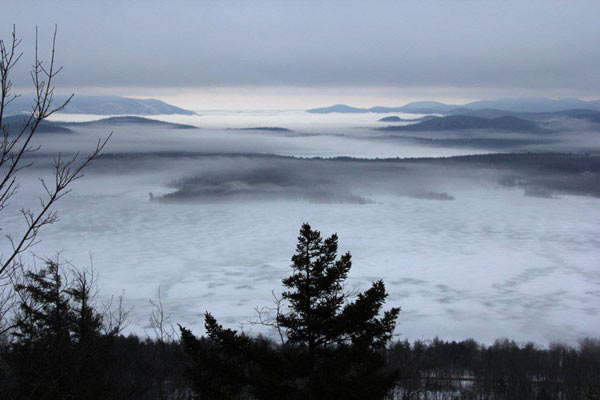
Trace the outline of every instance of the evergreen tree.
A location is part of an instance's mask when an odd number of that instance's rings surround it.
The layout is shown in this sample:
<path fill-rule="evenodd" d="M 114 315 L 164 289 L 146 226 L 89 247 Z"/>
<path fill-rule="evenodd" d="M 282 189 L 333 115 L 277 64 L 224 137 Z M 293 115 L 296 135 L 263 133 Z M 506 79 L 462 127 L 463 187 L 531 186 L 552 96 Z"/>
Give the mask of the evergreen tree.
<path fill-rule="evenodd" d="M 103 315 L 97 311 L 95 302 L 96 292 L 96 277 L 93 269 L 71 269 L 72 281 L 66 291 L 70 299 L 70 306 L 72 311 L 71 334 L 69 365 L 71 369 L 69 388 L 73 398 L 104 399 L 113 385 L 111 381 L 111 374 L 107 374 L 106 370 L 114 363 L 114 357 L 111 351 L 113 345 L 114 335 L 112 331 L 104 335 Z"/>
<path fill-rule="evenodd" d="M 16 329 L 13 334 L 23 344 L 30 344 L 34 342 L 49 347 L 59 347 L 70 339 L 69 329 L 73 319 L 72 311 L 69 305 L 69 299 L 64 283 L 64 277 L 61 272 L 58 262 L 51 260 L 45 260 L 45 267 L 38 271 L 26 271 L 24 281 L 14 286 L 20 297 L 19 309 L 15 323 Z"/>
<path fill-rule="evenodd" d="M 92 271 L 65 268 L 56 260 L 46 260 L 44 267 L 37 271 L 27 271 L 22 282 L 14 286 L 19 298 L 19 307 L 14 319 L 13 348 L 7 360 L 14 375 L 14 398 L 74 399 L 104 399 L 111 386 L 110 367 L 112 360 L 111 349 L 113 333 L 103 334 L 103 316 L 96 310 L 94 302 L 95 292 L 95 278 Z"/>
<path fill-rule="evenodd" d="M 17 361 L 13 366 L 21 395 L 37 398 L 44 396 L 50 399 L 59 398 L 59 393 L 68 393 L 70 366 L 68 362 L 70 356 L 71 330 L 73 316 L 65 283 L 65 278 L 57 261 L 47 259 L 44 267 L 38 271 L 29 271 L 25 273 L 23 281 L 15 286 L 20 301 L 18 311 L 15 318 L 15 330 L 13 334 L 15 338 L 13 357 Z"/>
<path fill-rule="evenodd" d="M 277 326 L 288 340 L 280 347 L 260 339 L 253 339 L 219 325 L 211 314 L 206 314 L 205 326 L 210 343 L 196 339 L 189 330 L 182 328 L 182 340 L 186 351 L 192 358 L 192 367 L 188 370 L 196 391 L 201 398 L 230 399 L 244 398 L 269 399 L 382 399 L 398 379 L 399 371 L 387 367 L 382 351 L 390 341 L 400 309 L 393 308 L 379 316 L 387 295 L 382 281 L 375 282 L 369 290 L 354 296 L 344 291 L 344 284 L 352 265 L 350 252 L 337 258 L 338 238 L 335 234 L 324 240 L 319 232 L 304 224 L 301 229 L 295 254 L 292 258 L 292 275 L 282 281 L 286 289 L 282 296 L 288 307 L 276 317 Z"/>
<path fill-rule="evenodd" d="M 97 312 L 93 303 L 95 298 L 96 284 L 94 271 L 78 270 L 73 270 L 74 280 L 67 292 L 72 301 L 73 323 L 72 329 L 75 342 L 81 345 L 86 345 L 101 335 L 103 323 L 103 318 L 101 314 Z"/>

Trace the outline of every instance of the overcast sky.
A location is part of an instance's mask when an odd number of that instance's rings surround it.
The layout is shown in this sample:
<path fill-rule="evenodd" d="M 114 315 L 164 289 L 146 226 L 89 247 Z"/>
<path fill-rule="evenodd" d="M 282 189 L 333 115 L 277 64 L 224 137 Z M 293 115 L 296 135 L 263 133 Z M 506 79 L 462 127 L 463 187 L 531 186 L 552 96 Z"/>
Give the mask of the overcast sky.
<path fill-rule="evenodd" d="M 338 100 L 360 105 L 384 102 L 390 106 L 412 99 L 462 100 L 517 95 L 577 96 L 587 98 L 600 98 L 600 1 L 365 1 L 300 2 L 168 1 L 21 1 L 2 0 L 0 16 L 1 37 L 7 38 L 13 23 L 23 40 L 24 67 L 30 64 L 34 29 L 38 26 L 46 49 L 53 24 L 59 24 L 57 57 L 65 69 L 60 80 L 61 88 L 87 94 L 98 92 L 166 98 L 186 106 L 198 101 L 197 108 L 215 101 L 234 106 L 275 104 L 299 106 L 313 102 L 324 104 Z M 19 86 L 27 84 L 23 67 L 16 79 Z"/>

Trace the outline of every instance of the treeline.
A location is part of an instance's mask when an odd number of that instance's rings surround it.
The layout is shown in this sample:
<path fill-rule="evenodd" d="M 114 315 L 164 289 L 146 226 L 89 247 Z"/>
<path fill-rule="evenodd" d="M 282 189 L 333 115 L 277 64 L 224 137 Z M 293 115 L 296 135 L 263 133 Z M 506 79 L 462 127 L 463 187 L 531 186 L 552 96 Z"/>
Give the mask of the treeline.
<path fill-rule="evenodd" d="M 503 340 L 488 346 L 469 340 L 458 342 L 436 340 L 410 343 L 406 341 L 395 342 L 382 351 L 389 365 L 400 369 L 400 376 L 386 398 L 395 400 L 498 399 L 600 399 L 600 341 L 585 339 L 577 347 L 555 344 L 545 348 Z M 94 367 L 86 377 L 75 369 L 57 370 L 56 352 L 45 353 L 42 358 L 21 352 L 4 342 L 1 348 L 0 373 L 0 399 L 109 399 L 137 400 L 154 399 L 197 399 L 190 375 L 190 359 L 184 350 L 180 340 L 161 341 L 156 338 L 118 335 L 104 341 L 103 356 L 90 359 Z M 63 361 L 75 365 L 76 351 L 72 349 L 66 351 Z M 253 338 L 259 342 L 281 351 L 279 343 L 261 338 Z M 208 349 L 214 349 L 216 343 L 204 337 L 200 343 Z M 252 399 L 257 397 L 239 395 L 231 399 Z M 58 385 L 62 374 L 65 386 Z M 36 392 L 32 386 L 33 381 L 40 390 Z M 206 372 L 212 369 L 212 365 L 205 365 Z"/>
<path fill-rule="evenodd" d="M 11 312 L 0 316 L 0 399 L 61 399 L 183 400 L 192 399 L 230 400 L 420 399 L 600 399 L 600 340 L 582 340 L 577 348 L 556 343 L 546 348 L 504 340 L 489 346 L 471 340 L 452 342 L 435 339 L 431 341 L 391 341 L 400 308 L 383 309 L 387 295 L 383 281 L 377 281 L 362 293 L 347 292 L 345 282 L 352 265 L 350 252 L 338 257 L 337 235 L 322 239 L 319 232 L 304 224 L 301 229 L 290 276 L 283 280 L 284 291 L 271 307 L 260 310 L 254 323 L 273 329 L 276 340 L 260 336 L 253 337 L 223 327 L 211 313 L 205 313 L 205 336 L 197 337 L 183 326 L 173 329 L 160 296 L 152 302 L 149 337 L 124 336 L 128 313 L 121 297 L 101 305 L 96 298 L 97 282 L 93 269 L 79 269 L 55 259 L 46 260 L 43 266 L 21 271 L 13 282 L 11 296 L 0 302 L 0 308 L 10 306 Z"/>
<path fill-rule="evenodd" d="M 392 393 L 393 399 L 474 399 L 600 399 L 600 339 L 582 339 L 577 347 L 556 343 L 546 347 L 540 347 L 531 343 L 521 344 L 506 339 L 498 340 L 492 345 L 479 344 L 472 339 L 458 342 L 435 339 L 431 341 L 417 341 L 411 344 L 407 341 L 396 342 L 386 349 L 386 355 L 390 364 L 400 368 L 403 373 Z"/>

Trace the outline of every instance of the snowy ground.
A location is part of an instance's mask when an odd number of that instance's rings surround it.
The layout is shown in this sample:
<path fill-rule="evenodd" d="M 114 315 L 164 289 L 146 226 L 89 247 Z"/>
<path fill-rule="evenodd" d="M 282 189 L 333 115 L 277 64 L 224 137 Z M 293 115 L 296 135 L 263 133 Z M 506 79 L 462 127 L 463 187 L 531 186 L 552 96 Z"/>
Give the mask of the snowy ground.
<path fill-rule="evenodd" d="M 253 316 L 253 307 L 270 305 L 271 291 L 281 292 L 281 279 L 288 274 L 299 225 L 306 220 L 325 235 L 338 232 L 341 250 L 353 253 L 354 266 L 350 274 L 350 287 L 365 290 L 373 280 L 383 278 L 390 294 L 388 304 L 402 306 L 399 329 L 400 337 L 462 339 L 470 337 L 487 342 L 503 337 L 546 343 L 553 341 L 573 342 L 585 336 L 597 336 L 600 307 L 600 238 L 600 201 L 594 197 L 568 196 L 552 199 L 523 196 L 523 192 L 490 184 L 449 184 L 454 201 L 427 200 L 375 191 L 370 204 L 325 204 L 296 200 L 263 199 L 174 203 L 149 202 L 148 192 L 158 195 L 174 190 L 169 184 L 186 175 L 185 163 L 157 161 L 155 167 L 142 166 L 133 173 L 111 174 L 91 171 L 57 207 L 62 221 L 45 229 L 34 253 L 46 257 L 58 251 L 74 264 L 88 264 L 90 252 L 99 275 L 102 297 L 125 291 L 126 300 L 134 306 L 131 329 L 143 334 L 150 313 L 149 300 L 160 287 L 172 321 L 202 331 L 202 313 L 208 309 L 227 326 L 236 327 Z M 361 138 L 370 131 L 352 128 L 373 123 L 374 116 L 335 116 L 345 122 L 334 122 L 332 116 L 310 116 L 307 123 L 275 113 L 263 120 L 253 114 L 245 119 L 219 115 L 198 132 L 137 132 L 126 135 L 116 132 L 109 152 L 192 148 L 210 151 L 251 152 L 304 155 L 403 156 L 441 156 L 482 152 L 471 149 L 407 148 Z M 311 118 L 322 118 L 317 130 L 326 134 L 283 137 L 221 130 L 226 127 L 279 126 L 307 132 Z M 20 205 L 34 204 L 36 185 L 24 184 Z M 11 216 L 1 223 L 6 230 L 18 229 L 19 221 Z M 199 124 L 203 116 L 173 118 L 174 122 Z M 60 148 L 60 141 L 47 139 L 44 149 Z M 69 139 L 69 146 L 84 146 L 87 140 Z M 348 137 L 335 135 L 349 131 L 356 132 Z"/>

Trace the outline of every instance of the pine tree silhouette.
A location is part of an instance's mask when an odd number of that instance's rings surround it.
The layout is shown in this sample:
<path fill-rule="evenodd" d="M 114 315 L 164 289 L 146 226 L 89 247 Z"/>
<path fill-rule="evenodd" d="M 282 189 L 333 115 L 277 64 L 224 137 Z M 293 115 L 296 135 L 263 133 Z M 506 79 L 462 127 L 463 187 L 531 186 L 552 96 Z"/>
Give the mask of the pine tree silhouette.
<path fill-rule="evenodd" d="M 276 323 L 288 340 L 281 346 L 275 346 L 272 342 L 251 338 L 234 330 L 223 328 L 209 312 L 205 317 L 205 325 L 209 341 L 198 340 L 188 329 L 181 328 L 184 347 L 193 360 L 189 372 L 199 398 L 232 399 L 247 397 L 259 399 L 383 399 L 399 377 L 398 369 L 387 368 L 386 361 L 381 352 L 391 340 L 400 308 L 392 308 L 379 317 L 387 295 L 383 281 L 377 281 L 365 292 L 354 295 L 345 290 L 344 284 L 352 265 L 350 252 L 338 257 L 338 238 L 335 234 L 325 239 L 306 222 L 301 228 L 295 254 L 292 258 L 292 275 L 282 280 L 286 291 L 281 295 L 288 307 L 277 316 Z"/>
<path fill-rule="evenodd" d="M 7 360 L 13 370 L 16 390 L 13 398 L 76 399 L 103 399 L 110 390 L 112 384 L 107 373 L 113 360 L 111 350 L 114 332 L 103 333 L 103 315 L 97 311 L 94 304 L 95 282 L 93 272 L 71 268 L 64 268 L 58 261 L 47 259 L 43 268 L 25 272 L 23 281 L 15 285 L 19 300 L 18 307 L 14 320 L 14 341 L 11 354 Z"/>

